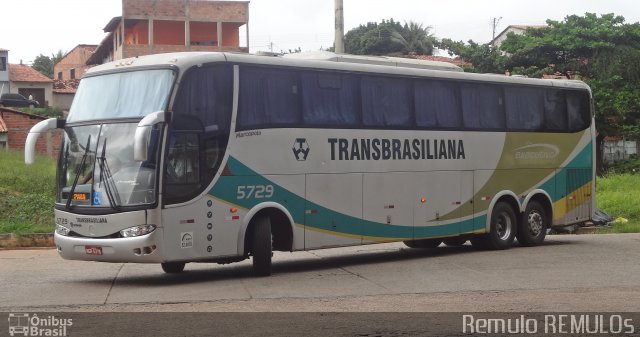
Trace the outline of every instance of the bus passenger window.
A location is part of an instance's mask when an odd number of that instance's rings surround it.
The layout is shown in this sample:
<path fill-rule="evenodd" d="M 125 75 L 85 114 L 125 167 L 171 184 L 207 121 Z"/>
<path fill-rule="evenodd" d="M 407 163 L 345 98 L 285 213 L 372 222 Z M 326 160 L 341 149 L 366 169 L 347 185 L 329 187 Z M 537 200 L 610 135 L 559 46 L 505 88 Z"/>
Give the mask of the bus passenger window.
<path fill-rule="evenodd" d="M 441 81 L 416 81 L 414 94 L 415 102 L 416 123 L 419 128 L 461 128 L 460 105 L 456 88 L 454 84 Z"/>
<path fill-rule="evenodd" d="M 500 130 L 505 128 L 505 124 L 504 105 L 502 91 L 499 87 L 485 84 L 462 84 L 461 91 L 463 118 L 464 126 L 469 129 L 475 129 Z"/>
<path fill-rule="evenodd" d="M 567 128 L 567 108 L 565 94 L 563 91 L 552 89 L 547 89 L 545 97 L 545 128 L 550 131 L 565 131 Z"/>
<path fill-rule="evenodd" d="M 358 99 L 359 101 L 358 83 L 357 79 L 354 75 L 334 74 L 324 74 L 320 72 L 314 72 L 308 71 L 301 74 L 302 96 L 302 111 L 303 121 L 305 126 L 353 126 L 359 123 L 360 117 Z"/>
<path fill-rule="evenodd" d="M 590 103 L 588 94 L 586 92 L 572 91 L 567 91 L 567 101 L 568 123 L 569 129 L 572 131 L 580 131 L 585 129 L 589 126 L 591 117 L 590 110 Z"/>
<path fill-rule="evenodd" d="M 542 89 L 534 88 L 512 87 L 505 87 L 505 107 L 507 119 L 507 128 L 510 130 L 524 130 L 529 131 L 540 130 L 543 125 L 543 93 Z"/>
<path fill-rule="evenodd" d="M 363 112 L 363 121 L 365 126 L 385 126 L 408 127 L 413 126 L 413 110 L 412 106 L 413 96 L 411 81 L 404 79 L 367 77 L 363 77 L 361 83 L 362 108 Z"/>

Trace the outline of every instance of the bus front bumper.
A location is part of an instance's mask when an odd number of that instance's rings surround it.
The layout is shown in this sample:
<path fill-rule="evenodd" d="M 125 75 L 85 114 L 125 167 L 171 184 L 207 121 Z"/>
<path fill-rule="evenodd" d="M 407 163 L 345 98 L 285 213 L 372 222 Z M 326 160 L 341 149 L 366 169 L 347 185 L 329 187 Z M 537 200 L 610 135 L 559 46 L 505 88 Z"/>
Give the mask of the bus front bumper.
<path fill-rule="evenodd" d="M 54 239 L 58 253 L 63 259 L 74 260 L 109 262 L 155 263 L 163 262 L 163 257 L 160 250 L 162 234 L 157 228 L 154 232 L 144 236 L 127 238 L 99 239 L 80 237 L 74 237 L 64 236 L 54 233 Z"/>

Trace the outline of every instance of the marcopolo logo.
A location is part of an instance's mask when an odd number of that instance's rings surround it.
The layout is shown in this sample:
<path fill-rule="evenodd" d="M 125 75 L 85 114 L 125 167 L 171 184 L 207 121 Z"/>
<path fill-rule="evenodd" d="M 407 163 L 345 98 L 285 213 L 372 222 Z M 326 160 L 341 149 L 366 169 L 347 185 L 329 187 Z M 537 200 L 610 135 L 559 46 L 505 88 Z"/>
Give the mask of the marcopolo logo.
<path fill-rule="evenodd" d="M 516 159 L 531 160 L 536 160 L 553 159 L 561 152 L 557 146 L 550 144 L 531 144 L 514 149 Z"/>
<path fill-rule="evenodd" d="M 307 144 L 306 138 L 297 138 L 294 143 L 292 149 L 295 157 L 297 161 L 306 161 L 307 158 L 310 151 L 310 149 L 308 143 Z"/>
<path fill-rule="evenodd" d="M 36 314 L 31 315 L 27 313 L 10 313 L 8 318 L 9 324 L 9 335 L 12 336 L 57 336 L 59 337 L 68 335 L 68 327 L 72 327 L 73 323 L 72 319 L 59 318 L 52 315 L 44 317 L 40 317 Z"/>

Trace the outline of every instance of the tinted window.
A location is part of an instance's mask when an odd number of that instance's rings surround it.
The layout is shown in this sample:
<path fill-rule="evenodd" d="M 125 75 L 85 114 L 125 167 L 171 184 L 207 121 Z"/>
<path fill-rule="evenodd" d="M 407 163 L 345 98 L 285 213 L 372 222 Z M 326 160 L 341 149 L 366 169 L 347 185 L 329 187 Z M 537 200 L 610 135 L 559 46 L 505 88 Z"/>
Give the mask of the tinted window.
<path fill-rule="evenodd" d="M 537 88 L 505 87 L 505 106 L 507 121 L 507 128 L 510 130 L 529 130 L 527 131 L 540 130 L 543 128 L 543 118 L 544 114 L 543 103 L 543 89 Z"/>
<path fill-rule="evenodd" d="M 567 129 L 567 109 L 565 92 L 553 89 L 547 89 L 545 92 L 545 126 L 547 130 L 556 131 L 562 131 Z"/>
<path fill-rule="evenodd" d="M 367 76 L 362 78 L 361 85 L 362 106 L 363 114 L 363 124 L 366 126 L 387 126 L 408 127 L 413 126 L 414 122 L 412 114 L 413 110 L 412 86 L 410 80 L 392 78 L 374 77 Z"/>
<path fill-rule="evenodd" d="M 461 128 L 460 102 L 455 85 L 456 84 L 438 81 L 415 81 L 415 95 L 414 93 L 415 103 L 416 123 L 418 127 L 435 128 Z"/>
<path fill-rule="evenodd" d="M 282 126 L 299 124 L 301 120 L 299 105 L 297 73 L 288 70 L 251 67 L 241 67 L 240 72 L 240 84 L 238 122 L 238 129 L 243 130 L 265 126 Z"/>
<path fill-rule="evenodd" d="M 573 131 L 584 130 L 589 126 L 591 117 L 590 112 L 590 102 L 588 93 L 576 91 L 567 91 L 566 94 L 567 101 L 568 123 L 569 130 Z"/>
<path fill-rule="evenodd" d="M 233 81 L 232 68 L 228 66 L 217 65 L 208 67 L 196 68 L 187 73 L 181 83 L 181 87 L 175 99 L 173 110 L 175 114 L 183 114 L 197 117 L 204 127 L 205 131 L 228 130 L 231 118 Z"/>
<path fill-rule="evenodd" d="M 502 90 L 497 86 L 481 84 L 461 84 L 461 93 L 463 117 L 464 126 L 471 129 L 503 129 L 505 126 L 504 107 L 502 95 Z"/>
<path fill-rule="evenodd" d="M 353 126 L 358 124 L 360 120 L 359 105 L 358 77 L 351 75 L 316 72 L 303 72 L 301 75 L 302 97 L 302 116 L 304 124 L 310 126 Z"/>

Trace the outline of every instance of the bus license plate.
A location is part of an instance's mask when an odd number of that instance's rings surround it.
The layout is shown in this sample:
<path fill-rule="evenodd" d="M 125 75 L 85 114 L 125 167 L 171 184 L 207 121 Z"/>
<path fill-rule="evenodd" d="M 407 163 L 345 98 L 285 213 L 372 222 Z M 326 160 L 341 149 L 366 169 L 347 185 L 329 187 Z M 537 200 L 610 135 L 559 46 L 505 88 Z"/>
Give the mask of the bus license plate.
<path fill-rule="evenodd" d="M 86 254 L 91 255 L 103 255 L 102 248 L 103 247 L 97 246 L 85 246 L 85 250 Z"/>

